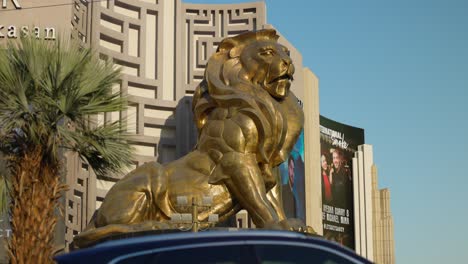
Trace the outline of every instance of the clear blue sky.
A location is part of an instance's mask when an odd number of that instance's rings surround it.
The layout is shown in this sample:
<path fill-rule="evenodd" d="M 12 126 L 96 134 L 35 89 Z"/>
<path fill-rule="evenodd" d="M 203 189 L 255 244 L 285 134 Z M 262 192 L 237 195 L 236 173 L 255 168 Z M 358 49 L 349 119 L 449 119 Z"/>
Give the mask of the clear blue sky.
<path fill-rule="evenodd" d="M 267 22 L 276 28 L 302 53 L 304 66 L 309 67 L 320 79 L 320 114 L 335 120 L 365 129 L 366 142 L 374 146 L 374 160 L 379 169 L 379 185 L 390 189 L 395 228 L 396 263 L 462 263 L 468 260 L 468 105 L 468 0 L 462 0 L 291 0 L 287 1 L 269 0 L 267 4 Z M 235 3 L 248 1 L 229 0 L 225 1 L 189 0 L 184 2 L 211 3 Z"/>

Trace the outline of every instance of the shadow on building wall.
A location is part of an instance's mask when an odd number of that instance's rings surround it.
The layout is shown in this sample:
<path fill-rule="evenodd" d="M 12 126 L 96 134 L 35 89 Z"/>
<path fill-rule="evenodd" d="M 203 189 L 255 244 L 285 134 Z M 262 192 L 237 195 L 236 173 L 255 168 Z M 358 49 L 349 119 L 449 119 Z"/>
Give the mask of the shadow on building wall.
<path fill-rule="evenodd" d="M 182 157 L 192 150 L 196 145 L 198 134 L 193 118 L 192 107 L 192 96 L 185 96 L 179 100 L 174 115 L 172 115 L 167 119 L 162 128 L 160 141 L 157 147 L 157 156 L 156 161 L 162 165 Z"/>

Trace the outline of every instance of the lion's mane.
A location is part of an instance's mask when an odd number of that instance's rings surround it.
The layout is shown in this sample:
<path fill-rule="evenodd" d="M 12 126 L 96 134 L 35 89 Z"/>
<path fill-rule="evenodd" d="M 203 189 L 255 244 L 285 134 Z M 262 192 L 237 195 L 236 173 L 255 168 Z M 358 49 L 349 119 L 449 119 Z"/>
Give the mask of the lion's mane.
<path fill-rule="evenodd" d="M 255 41 L 263 40 L 276 42 L 279 36 L 277 35 L 275 30 L 263 30 L 256 32 L 251 32 L 227 39 L 221 42 L 216 52 L 208 61 L 204 79 L 197 87 L 195 91 L 192 106 L 195 121 L 200 135 L 203 128 L 211 111 L 217 108 L 236 108 L 237 111 L 247 115 L 255 122 L 259 135 L 259 144 L 258 151 L 260 160 L 257 162 L 269 163 L 271 156 L 266 153 L 265 146 L 272 144 L 278 146 L 280 142 L 284 141 L 286 134 L 285 128 L 287 125 L 275 99 L 258 83 L 253 83 L 240 77 L 247 72 L 239 56 L 233 56 L 233 50 L 239 51 L 243 49 L 249 44 Z M 275 142 L 268 142 L 271 140 L 275 140 Z"/>

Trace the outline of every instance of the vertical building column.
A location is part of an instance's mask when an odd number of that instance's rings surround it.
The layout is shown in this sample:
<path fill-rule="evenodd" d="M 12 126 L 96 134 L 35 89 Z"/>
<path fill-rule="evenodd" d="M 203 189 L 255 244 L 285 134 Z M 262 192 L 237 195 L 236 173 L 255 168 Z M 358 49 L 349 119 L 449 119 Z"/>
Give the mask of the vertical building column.
<path fill-rule="evenodd" d="M 320 151 L 319 96 L 319 81 L 316 75 L 308 68 L 304 68 L 303 73 L 304 84 L 303 88 L 304 96 L 304 114 L 305 112 L 304 133 L 305 169 L 305 186 L 306 224 L 312 227 L 315 231 L 321 235 L 323 234 L 322 211 L 322 197 L 320 159 Z"/>
<path fill-rule="evenodd" d="M 373 164 L 372 171 L 372 186 L 373 220 L 373 231 L 374 239 L 373 243 L 374 251 L 374 259 L 373 259 L 375 263 L 383 263 L 382 254 L 383 250 L 382 243 L 382 235 L 381 228 L 382 222 L 381 211 L 381 201 L 380 192 L 378 188 L 377 167 Z"/>
<path fill-rule="evenodd" d="M 364 144 L 357 148 L 363 152 L 364 177 L 364 187 L 365 205 L 366 215 L 365 213 L 366 225 L 366 236 L 367 258 L 372 261 L 374 256 L 373 251 L 373 226 L 372 215 L 373 211 L 372 202 L 372 177 L 373 155 L 373 150 L 371 145 Z"/>
<path fill-rule="evenodd" d="M 359 214 L 359 222 L 355 222 L 355 225 L 359 225 L 360 246 L 360 250 L 359 254 L 364 257 L 367 257 L 367 236 L 366 231 L 367 227 L 366 218 L 367 211 L 366 204 L 367 198 L 365 195 L 365 174 L 363 153 L 360 149 L 354 154 L 357 158 L 357 165 L 358 175 L 357 179 L 358 183 L 358 189 L 357 191 L 358 195 L 359 211 L 355 211 L 355 215 Z M 358 148 L 359 149 L 360 145 Z"/>
<path fill-rule="evenodd" d="M 359 188 L 360 176 L 358 167 L 359 161 L 358 162 L 357 152 L 355 152 L 355 156 L 352 160 L 353 186 L 353 191 L 354 213 L 354 222 L 355 244 L 355 250 L 359 255 L 361 252 L 361 225 L 360 227 L 361 221 L 360 214 L 361 208 L 360 203 Z"/>
<path fill-rule="evenodd" d="M 391 264 L 395 263 L 394 248 L 394 235 L 393 218 L 391 214 L 390 205 L 390 193 L 388 189 L 380 190 L 381 197 L 381 201 L 382 215 L 381 213 L 382 221 L 381 229 L 382 235 L 382 263 L 387 263 Z"/>
<path fill-rule="evenodd" d="M 174 71 L 175 67 L 175 33 L 176 27 L 175 23 L 176 19 L 176 11 L 175 7 L 176 3 L 175 1 L 162 1 L 162 11 L 163 15 L 161 17 L 163 25 L 162 30 L 162 36 L 157 36 L 157 38 L 162 37 L 162 62 L 165 62 L 159 67 L 162 67 L 162 87 L 164 87 L 164 90 L 162 99 L 171 101 L 175 100 L 175 80 L 174 82 L 175 75 Z"/>
<path fill-rule="evenodd" d="M 363 144 L 359 146 L 354 158 L 353 159 L 353 173 L 354 205 L 355 235 L 356 252 L 360 255 L 372 261 L 374 260 L 374 256 L 373 213 L 372 181 L 373 156 L 372 145 Z"/>

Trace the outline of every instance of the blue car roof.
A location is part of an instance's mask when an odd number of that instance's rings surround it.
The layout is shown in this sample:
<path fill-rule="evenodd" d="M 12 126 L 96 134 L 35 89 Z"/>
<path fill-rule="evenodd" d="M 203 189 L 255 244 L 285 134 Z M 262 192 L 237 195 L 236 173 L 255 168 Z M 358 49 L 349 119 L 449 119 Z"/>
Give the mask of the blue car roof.
<path fill-rule="evenodd" d="M 158 248 L 169 248 L 175 246 L 185 245 L 220 244 L 248 244 L 252 245 L 264 243 L 272 243 L 284 245 L 288 245 L 300 243 L 318 246 L 332 250 L 340 253 L 363 263 L 370 263 L 369 261 L 355 254 L 355 252 L 336 243 L 325 240 L 319 237 L 310 236 L 301 233 L 284 231 L 256 230 L 240 230 L 238 231 L 210 231 L 194 233 L 190 232 L 148 235 L 122 239 L 104 242 L 89 248 L 77 250 L 67 254 L 57 256 L 55 259 L 59 264 L 78 263 L 104 263 L 121 255 Z"/>

